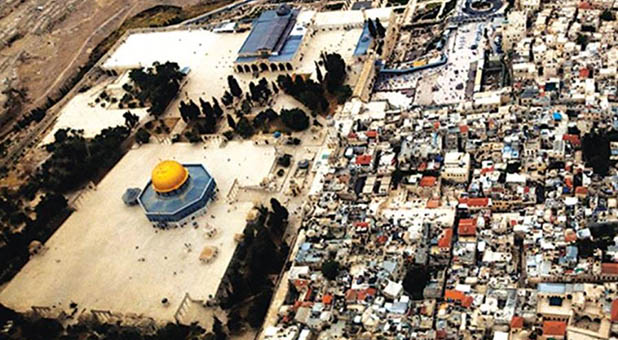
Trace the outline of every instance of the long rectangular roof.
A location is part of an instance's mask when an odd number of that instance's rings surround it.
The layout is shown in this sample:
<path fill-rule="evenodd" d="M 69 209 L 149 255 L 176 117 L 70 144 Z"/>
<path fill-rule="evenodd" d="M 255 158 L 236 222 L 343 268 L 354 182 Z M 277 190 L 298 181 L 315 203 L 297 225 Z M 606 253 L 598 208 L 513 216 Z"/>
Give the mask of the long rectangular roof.
<path fill-rule="evenodd" d="M 283 43 L 285 36 L 286 30 L 289 32 L 296 11 L 292 10 L 284 14 L 273 10 L 269 10 L 262 13 L 258 19 L 253 23 L 252 30 L 239 51 L 239 55 L 252 55 L 256 54 L 260 51 L 272 51 L 277 50 L 277 46 Z"/>

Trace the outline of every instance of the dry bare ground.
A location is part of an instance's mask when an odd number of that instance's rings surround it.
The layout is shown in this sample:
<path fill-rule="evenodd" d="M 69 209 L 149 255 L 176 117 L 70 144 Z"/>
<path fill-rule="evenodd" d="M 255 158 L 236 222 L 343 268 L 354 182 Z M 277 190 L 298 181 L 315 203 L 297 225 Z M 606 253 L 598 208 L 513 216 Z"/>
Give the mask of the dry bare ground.
<path fill-rule="evenodd" d="M 48 95 L 55 93 L 63 83 L 67 79 L 77 72 L 78 67 L 85 64 L 90 53 L 98 43 L 115 30 L 127 19 L 142 11 L 157 5 L 191 6 L 204 2 L 199 0 L 22 0 L 0 0 L 0 80 L 0 91 L 9 87 L 26 89 L 28 94 L 27 108 L 20 110 L 23 112 L 43 103 Z M 7 97 L 0 95 L 0 105 Z"/>

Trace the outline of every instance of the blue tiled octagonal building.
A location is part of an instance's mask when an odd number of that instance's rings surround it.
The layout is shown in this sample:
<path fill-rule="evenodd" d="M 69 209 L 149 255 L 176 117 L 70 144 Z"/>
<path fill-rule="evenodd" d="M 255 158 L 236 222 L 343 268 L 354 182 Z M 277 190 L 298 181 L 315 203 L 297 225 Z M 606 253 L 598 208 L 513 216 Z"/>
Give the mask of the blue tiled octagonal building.
<path fill-rule="evenodd" d="M 151 179 L 140 194 L 138 200 L 148 219 L 159 226 L 174 225 L 182 225 L 199 213 L 203 213 L 209 200 L 214 197 L 216 189 L 216 182 L 203 165 L 199 164 L 183 164 L 170 160 L 160 162 L 153 170 Z"/>

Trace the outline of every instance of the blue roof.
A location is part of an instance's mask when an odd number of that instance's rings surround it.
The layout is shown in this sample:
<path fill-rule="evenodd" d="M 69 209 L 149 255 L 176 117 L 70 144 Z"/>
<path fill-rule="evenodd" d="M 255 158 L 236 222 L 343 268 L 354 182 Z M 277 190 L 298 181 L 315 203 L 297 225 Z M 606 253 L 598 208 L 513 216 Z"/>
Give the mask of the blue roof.
<path fill-rule="evenodd" d="M 538 292 L 556 294 L 564 294 L 566 291 L 566 286 L 565 284 L 557 283 L 539 283 L 537 289 Z"/>
<path fill-rule="evenodd" d="M 367 52 L 371 43 L 372 39 L 370 35 L 369 30 L 368 22 L 366 22 L 364 26 L 353 55 L 356 56 L 365 55 Z"/>
<path fill-rule="evenodd" d="M 284 62 L 292 60 L 298 49 L 301 44 L 304 35 L 296 35 L 292 36 L 289 36 L 285 42 L 278 55 L 269 56 L 268 60 L 272 62 Z"/>
<path fill-rule="evenodd" d="M 209 187 L 213 187 L 211 181 L 215 181 L 212 177 L 201 164 L 189 164 L 185 166 L 189 173 L 189 178 L 185 188 L 180 190 L 178 194 L 167 196 L 159 195 L 153 188 L 151 181 L 149 181 L 139 198 L 141 205 L 148 214 L 173 214 L 195 202 L 203 197 Z"/>
<path fill-rule="evenodd" d="M 293 20 L 297 12 L 283 7 L 278 10 L 271 10 L 263 12 L 257 20 L 253 23 L 252 30 L 240 49 L 238 54 L 245 55 L 252 55 L 257 54 L 262 51 L 269 52 L 275 51 L 281 48 L 286 34 L 289 34 L 295 20 Z"/>
<path fill-rule="evenodd" d="M 558 112 L 554 112 L 553 115 L 553 119 L 558 121 L 562 120 L 562 117 L 560 113 Z"/>

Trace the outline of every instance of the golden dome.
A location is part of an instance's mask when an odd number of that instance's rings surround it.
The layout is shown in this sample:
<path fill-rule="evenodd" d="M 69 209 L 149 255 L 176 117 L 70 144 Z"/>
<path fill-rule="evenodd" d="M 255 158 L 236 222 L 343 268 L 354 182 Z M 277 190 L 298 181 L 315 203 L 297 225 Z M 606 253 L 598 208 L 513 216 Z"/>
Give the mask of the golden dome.
<path fill-rule="evenodd" d="M 154 190 L 160 193 L 167 193 L 178 189 L 185 183 L 188 178 L 189 174 L 186 168 L 181 164 L 172 160 L 167 160 L 159 163 L 152 171 L 152 183 Z"/>

